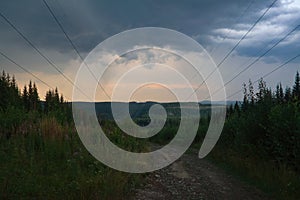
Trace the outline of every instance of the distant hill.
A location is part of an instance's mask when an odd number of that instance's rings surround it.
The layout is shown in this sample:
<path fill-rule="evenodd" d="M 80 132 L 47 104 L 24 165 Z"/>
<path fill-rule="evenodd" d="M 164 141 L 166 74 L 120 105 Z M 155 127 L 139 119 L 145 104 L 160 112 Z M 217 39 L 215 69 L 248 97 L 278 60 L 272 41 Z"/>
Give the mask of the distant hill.
<path fill-rule="evenodd" d="M 214 101 L 212 102 L 208 100 L 204 101 L 199 102 L 203 105 L 226 105 L 228 106 L 233 105 L 237 102 L 235 101 Z M 242 104 L 240 103 L 242 102 L 238 101 L 239 104 Z"/>
<path fill-rule="evenodd" d="M 103 119 L 113 119 L 111 107 L 111 104 L 116 104 L 113 106 L 119 107 L 120 111 L 129 105 L 129 111 L 132 118 L 147 118 L 150 107 L 155 104 L 159 104 L 163 106 L 166 110 L 168 115 L 168 117 L 176 117 L 174 118 L 181 116 L 181 112 L 179 103 L 177 102 L 164 103 L 150 102 L 129 102 L 131 103 L 123 102 L 96 102 L 95 104 L 95 108 L 97 116 Z M 201 116 L 206 116 L 210 114 L 210 108 L 211 104 L 207 104 L 199 103 L 200 111 Z M 88 104 L 93 104 L 95 103 L 81 102 L 74 102 L 79 105 L 79 108 L 85 109 L 89 106 L 91 106 Z M 191 107 L 190 103 L 186 102 L 187 103 L 181 103 L 184 105 L 185 109 L 195 109 Z M 214 104 L 212 105 L 216 105 L 220 106 L 224 104 Z"/>

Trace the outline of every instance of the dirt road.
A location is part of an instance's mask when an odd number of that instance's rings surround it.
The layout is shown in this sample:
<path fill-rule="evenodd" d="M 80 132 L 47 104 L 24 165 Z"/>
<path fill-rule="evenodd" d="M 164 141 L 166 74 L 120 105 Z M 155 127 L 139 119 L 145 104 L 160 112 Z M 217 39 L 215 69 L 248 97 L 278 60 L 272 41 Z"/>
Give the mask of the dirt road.
<path fill-rule="evenodd" d="M 215 166 L 206 160 L 198 159 L 197 152 L 189 153 L 184 155 L 177 161 L 168 167 L 152 173 L 147 177 L 145 185 L 135 191 L 135 200 L 157 200 L 166 199 L 171 200 L 202 199 L 226 199 L 230 200 L 241 199 L 245 200 L 256 199 L 269 199 L 261 192 L 254 188 L 242 183 Z"/>

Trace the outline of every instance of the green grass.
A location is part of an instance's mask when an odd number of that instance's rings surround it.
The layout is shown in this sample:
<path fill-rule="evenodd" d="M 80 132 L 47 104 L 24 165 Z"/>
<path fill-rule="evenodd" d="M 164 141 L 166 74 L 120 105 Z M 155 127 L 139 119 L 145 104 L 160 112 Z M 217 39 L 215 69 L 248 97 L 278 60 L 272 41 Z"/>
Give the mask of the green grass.
<path fill-rule="evenodd" d="M 41 132 L 35 132 L 25 135 L 15 135 L 8 139 L 4 137 L 0 137 L 0 199 L 122 199 L 128 195 L 132 189 L 136 187 L 141 183 L 142 179 L 141 175 L 124 173 L 116 171 L 105 166 L 90 155 L 81 143 L 76 133 L 72 132 L 72 128 L 59 127 L 53 127 L 58 133 L 54 138 L 50 134 L 45 132 L 46 128 Z M 122 144 L 129 145 L 130 141 Z M 141 144 L 140 146 L 134 148 L 142 148 Z M 43 126 L 49 126 L 44 124 Z"/>
<path fill-rule="evenodd" d="M 230 149 L 226 149 L 226 150 L 216 147 L 210 154 L 208 158 L 210 160 L 218 166 L 239 179 L 260 189 L 271 196 L 274 199 L 295 199 L 295 200 L 300 198 L 300 178 L 299 174 L 292 170 L 284 166 L 278 166 L 271 162 L 267 162 L 254 156 L 246 156 L 234 151 Z"/>

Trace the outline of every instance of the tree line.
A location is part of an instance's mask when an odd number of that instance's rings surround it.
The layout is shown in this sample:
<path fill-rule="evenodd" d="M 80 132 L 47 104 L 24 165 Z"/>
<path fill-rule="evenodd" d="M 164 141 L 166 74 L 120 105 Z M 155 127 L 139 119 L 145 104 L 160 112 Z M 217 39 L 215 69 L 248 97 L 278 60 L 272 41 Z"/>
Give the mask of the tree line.
<path fill-rule="evenodd" d="M 71 121 L 71 113 L 69 104 L 65 101 L 63 95 L 59 93 L 57 87 L 53 90 L 49 89 L 46 93 L 44 102 L 40 97 L 38 91 L 37 85 L 31 81 L 21 89 L 17 85 L 15 77 L 3 71 L 0 77 L 0 133 L 4 132 L 9 136 L 17 127 L 21 125 L 22 121 L 31 117 L 36 119 L 42 117 L 48 116 L 52 116 L 62 123 Z"/>
<path fill-rule="evenodd" d="M 294 86 L 283 88 L 280 82 L 274 91 L 269 87 L 263 79 L 259 80 L 257 92 L 255 93 L 253 84 L 250 79 L 248 86 L 243 84 L 244 95 L 243 102 L 230 106 L 227 111 L 227 117 L 221 139 L 219 143 L 224 147 L 240 152 L 244 156 L 251 156 L 258 157 L 263 160 L 267 160 L 274 163 L 278 166 L 283 165 L 293 169 L 299 172 L 300 160 L 300 79 L 298 71 L 295 77 Z"/>

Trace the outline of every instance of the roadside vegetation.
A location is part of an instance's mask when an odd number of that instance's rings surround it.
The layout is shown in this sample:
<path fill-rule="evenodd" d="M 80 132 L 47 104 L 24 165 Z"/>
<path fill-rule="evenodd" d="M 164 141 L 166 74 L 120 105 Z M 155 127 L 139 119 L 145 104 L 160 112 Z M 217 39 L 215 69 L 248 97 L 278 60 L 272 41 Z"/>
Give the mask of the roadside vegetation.
<path fill-rule="evenodd" d="M 142 175 L 130 174 L 118 172 L 105 166 L 92 157 L 83 146 L 76 133 L 72 118 L 71 106 L 56 89 L 48 91 L 45 96 L 45 101 L 41 101 L 38 92 L 37 86 L 31 82 L 20 90 L 14 77 L 4 72 L 0 77 L 0 199 L 20 198 L 25 199 L 39 198 L 52 199 L 121 199 L 128 198 L 134 188 L 138 187 L 143 180 Z M 293 86 L 285 88 L 279 83 L 274 91 L 268 87 L 265 81 L 260 79 L 256 93 L 251 81 L 244 85 L 244 97 L 243 102 L 238 102 L 234 105 L 228 106 L 226 120 L 221 137 L 208 159 L 243 180 L 261 189 L 276 199 L 299 199 L 300 194 L 300 78 L 297 72 Z M 176 106 L 171 104 L 167 110 L 172 113 L 161 132 L 148 140 L 137 139 L 123 134 L 112 120 L 100 120 L 101 125 L 109 138 L 117 145 L 129 151 L 136 152 L 148 152 L 148 141 L 163 144 L 170 142 L 175 135 L 180 123 Z M 205 105 L 206 117 L 201 118 L 197 135 L 194 141 L 194 147 L 200 147 L 209 125 L 209 114 Z M 145 126 L 150 122 L 148 116 L 144 116 L 133 119 L 140 125 Z"/>
<path fill-rule="evenodd" d="M 228 106 L 225 124 L 220 138 L 217 144 L 208 157 L 214 163 L 240 179 L 257 187 L 269 194 L 275 199 L 300 199 L 300 79 L 298 71 L 295 77 L 294 86 L 283 88 L 280 82 L 274 90 L 266 86 L 266 82 L 262 79 L 258 82 L 258 88 L 256 92 L 250 79 L 248 85 L 243 84 L 244 96 L 243 102 L 237 102 L 233 105 Z M 149 140 L 162 144 L 167 144 L 175 135 L 177 131 L 179 120 L 170 120 L 161 132 Z M 200 120 L 198 132 L 193 147 L 199 149 L 206 134 L 210 121 L 209 117 L 205 117 Z"/>
<path fill-rule="evenodd" d="M 21 90 L 18 87 L 15 78 L 3 72 L 0 78 L 0 192 L 0 199 L 124 199 L 124 197 L 129 195 L 131 190 L 137 186 L 141 181 L 141 176 L 137 175 L 118 172 L 105 166 L 90 155 L 82 144 L 75 130 L 72 120 L 71 105 L 65 101 L 63 96 L 59 94 L 57 89 L 49 90 L 45 96 L 45 101 L 41 101 L 38 92 L 37 86 L 31 82 Z M 142 151 L 145 145 L 139 145 L 139 142 L 131 138 L 124 139 L 120 139 L 120 131 L 116 129 L 108 122 L 103 124 L 105 130 L 109 135 L 110 139 L 117 144 L 137 152 Z"/>
<path fill-rule="evenodd" d="M 210 156 L 213 161 L 229 170 L 241 178 L 259 187 L 277 199 L 299 199 L 300 195 L 300 82 L 299 73 L 297 72 L 293 86 L 285 88 L 279 83 L 274 91 L 266 86 L 266 82 L 262 79 L 259 81 L 257 93 L 254 92 L 253 84 L 250 80 L 247 88 L 244 83 L 244 98 L 243 103 L 228 107 L 227 118 L 223 132 L 217 145 Z"/>

